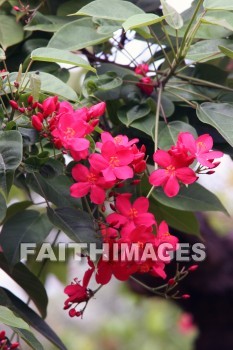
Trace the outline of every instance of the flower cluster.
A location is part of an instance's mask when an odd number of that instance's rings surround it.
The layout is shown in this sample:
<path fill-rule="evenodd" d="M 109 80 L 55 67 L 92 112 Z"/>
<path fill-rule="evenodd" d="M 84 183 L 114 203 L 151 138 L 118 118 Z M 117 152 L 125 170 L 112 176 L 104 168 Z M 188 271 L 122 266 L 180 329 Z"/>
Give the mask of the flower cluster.
<path fill-rule="evenodd" d="M 87 304 L 101 286 L 107 284 L 113 276 L 119 280 L 124 281 L 134 274 L 146 273 L 165 279 L 166 275 L 165 268 L 171 259 L 171 253 L 178 249 L 178 239 L 169 233 L 169 228 L 165 221 L 157 223 L 155 216 L 149 210 L 149 199 L 143 196 L 136 198 L 129 191 L 130 186 L 137 185 L 140 181 L 146 169 L 146 149 L 144 145 L 138 147 L 138 138 L 130 139 L 125 135 L 114 136 L 107 132 L 102 132 L 98 141 L 90 143 L 92 133 L 99 123 L 99 117 L 105 112 L 106 104 L 102 102 L 93 106 L 76 109 L 68 102 L 59 102 L 57 96 L 46 99 L 35 106 L 32 100 L 27 102 L 36 111 L 31 118 L 32 124 L 42 137 L 48 138 L 57 148 L 70 155 L 76 163 L 71 171 L 74 182 L 71 186 L 70 191 L 71 196 L 77 198 L 86 197 L 86 204 L 89 208 L 89 212 L 94 212 L 93 219 L 96 229 L 103 242 L 103 250 L 96 264 L 88 257 L 89 267 L 85 273 L 82 281 L 77 278 L 63 290 L 68 297 L 65 302 L 64 309 L 69 309 L 69 317 L 82 316 Z M 190 185 L 198 179 L 197 174 L 204 173 L 210 174 L 219 163 L 213 161 L 223 156 L 222 152 L 212 151 L 213 141 L 210 135 L 202 135 L 196 139 L 188 132 L 179 133 L 176 144 L 167 151 L 158 149 L 154 154 L 154 160 L 159 167 L 149 175 L 149 182 L 154 186 L 162 186 L 166 195 L 170 197 L 174 196 L 179 192 L 180 184 Z M 177 277 L 169 280 L 166 291 L 173 289 L 177 282 L 186 272 L 182 271 Z M 148 71 L 148 65 L 137 66 L 136 73 L 145 76 Z M 92 278 L 100 286 L 95 290 L 91 290 L 88 286 Z M 192 165 L 197 165 L 197 170 L 193 171 Z M 83 308 L 76 310 L 81 304 L 85 304 Z"/>
<path fill-rule="evenodd" d="M 17 342 L 11 343 L 6 336 L 6 335 L 5 331 L 1 331 L 0 334 L 0 349 L 3 350 L 9 350 L 18 349 L 19 345 L 19 343 Z"/>
<path fill-rule="evenodd" d="M 154 186 L 162 186 L 166 195 L 169 197 L 173 197 L 177 195 L 180 189 L 180 183 L 188 185 L 194 183 L 198 178 L 196 174 L 206 173 L 211 175 L 214 171 L 208 169 L 213 169 L 219 165 L 219 162 L 214 162 L 215 159 L 223 156 L 222 152 L 212 150 L 213 144 L 213 140 L 210 135 L 206 134 L 199 136 L 196 140 L 192 134 L 188 132 L 183 132 L 178 134 L 178 139 L 176 145 L 172 146 L 168 151 L 161 150 L 157 150 L 154 154 L 153 158 L 155 162 L 160 168 L 151 173 L 148 181 Z M 200 164 L 195 171 L 189 167 L 196 161 Z"/>
<path fill-rule="evenodd" d="M 135 68 L 134 72 L 138 75 L 142 76 L 137 84 L 137 85 L 147 96 L 151 95 L 154 90 L 154 84 L 152 79 L 150 78 L 152 77 L 147 76 L 147 74 L 149 70 L 149 68 L 147 64 L 140 64 Z"/>

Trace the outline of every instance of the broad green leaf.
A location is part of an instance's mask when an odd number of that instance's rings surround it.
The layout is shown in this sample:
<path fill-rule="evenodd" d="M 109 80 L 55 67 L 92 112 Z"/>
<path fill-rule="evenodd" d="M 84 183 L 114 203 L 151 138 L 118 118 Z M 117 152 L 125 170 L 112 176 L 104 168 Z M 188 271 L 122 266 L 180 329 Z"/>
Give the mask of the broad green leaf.
<path fill-rule="evenodd" d="M 125 20 L 134 15 L 141 14 L 145 13 L 140 8 L 131 3 L 127 1 L 117 0 L 111 0 L 111 3 L 109 3 L 109 0 L 95 0 L 83 7 L 77 12 L 72 15 L 76 15 L 96 17 L 121 21 L 125 21 Z"/>
<path fill-rule="evenodd" d="M 164 128 L 159 132 L 158 139 L 158 147 L 162 149 L 168 149 L 173 145 L 176 143 L 178 135 L 181 132 L 190 132 L 194 137 L 198 137 L 196 131 L 191 125 L 181 121 L 173 121 L 165 125 Z"/>
<path fill-rule="evenodd" d="M 228 11 L 208 11 L 206 15 L 205 16 L 201 18 L 201 22 L 209 24 L 211 24 L 223 27 L 230 30 L 231 31 L 233 31 L 233 13 Z"/>
<path fill-rule="evenodd" d="M 127 114 L 126 112 L 128 122 L 126 126 L 129 127 L 133 122 L 142 118 L 146 116 L 150 113 L 151 110 L 147 103 L 141 103 L 143 104 L 133 106 L 129 110 L 128 108 Z"/>
<path fill-rule="evenodd" d="M 20 22 L 16 22 L 16 20 L 15 16 L 1 15 L 0 16 L 0 44 L 3 48 L 5 50 L 9 47 L 18 43 L 22 41 L 24 37 L 23 27 Z"/>
<path fill-rule="evenodd" d="M 214 40 L 206 40 L 200 41 L 191 46 L 186 56 L 186 58 L 197 62 L 204 62 L 224 56 L 224 54 L 220 51 L 219 46 L 225 46 L 230 49 L 233 49 L 233 43 L 231 40 L 223 39 L 218 39 Z"/>
<path fill-rule="evenodd" d="M 185 186 L 181 188 L 177 196 L 170 198 L 165 195 L 163 189 L 160 187 L 154 189 L 152 195 L 157 201 L 166 206 L 176 209 L 184 211 L 200 211 L 198 212 L 205 211 L 221 211 L 227 214 L 226 210 L 218 198 L 211 192 L 206 189 L 198 183 L 194 183 L 185 188 Z"/>
<path fill-rule="evenodd" d="M 99 249 L 102 243 L 101 235 L 96 229 L 93 220 L 89 214 L 83 211 L 72 208 L 68 208 L 64 207 L 65 208 L 60 208 L 56 209 L 48 208 L 48 216 L 51 222 L 65 233 L 66 233 L 69 238 L 78 243 L 95 243 Z"/>
<path fill-rule="evenodd" d="M 65 99 L 73 101 L 77 101 L 77 95 L 75 91 L 65 83 L 53 75 L 48 73 L 42 72 L 38 72 L 38 74 L 41 80 L 41 91 L 46 93 L 51 94 L 57 95 Z M 12 83 L 16 80 L 17 73 L 11 73 L 9 76 Z M 30 78 L 26 77 L 24 80 L 23 88 L 27 88 Z M 31 72 L 31 74 L 35 74 L 35 72 Z"/>
<path fill-rule="evenodd" d="M 43 197 L 45 195 L 48 201 L 51 202 L 57 206 L 69 206 L 76 207 L 80 204 L 79 200 L 70 196 L 70 188 L 72 183 L 68 177 L 64 175 L 60 175 L 53 178 L 46 178 L 37 173 L 38 174 L 30 175 L 28 176 L 27 181 L 28 185 L 37 193 Z"/>
<path fill-rule="evenodd" d="M 134 121 L 130 123 L 130 127 L 132 127 L 141 131 L 145 133 L 151 137 L 154 138 L 154 134 L 155 118 L 154 113 L 151 113 L 151 112 L 146 116 L 144 117 L 139 120 Z M 119 108 L 117 112 L 118 117 L 121 122 L 125 125 L 127 126 L 129 122 L 127 117 L 128 107 L 129 106 L 124 106 L 120 108 Z"/>
<path fill-rule="evenodd" d="M 207 10 L 233 10 L 233 4 L 232 0 L 204 0 L 203 7 Z"/>
<path fill-rule="evenodd" d="M 15 327 L 29 330 L 29 327 L 27 323 L 19 317 L 17 316 L 10 310 L 6 307 L 0 305 L 0 323 L 2 323 L 11 327 Z"/>
<path fill-rule="evenodd" d="M 167 0 L 161 0 L 162 10 L 163 13 L 165 17 L 165 19 L 168 24 L 168 25 L 177 30 L 183 27 L 183 20 L 181 15 L 169 4 L 165 1 Z"/>
<path fill-rule="evenodd" d="M 164 16 L 160 17 L 156 15 L 151 13 L 146 13 L 148 14 L 139 14 L 129 17 L 122 25 L 122 26 L 125 30 L 125 31 L 143 27 L 143 26 L 147 26 L 160 22 L 164 19 Z"/>
<path fill-rule="evenodd" d="M 43 284 L 41 282 L 23 263 L 18 263 L 11 269 L 8 265 L 6 260 L 4 257 L 3 253 L 0 253 L 0 268 L 6 272 L 20 287 L 24 289 L 24 290 L 35 304 L 40 312 L 43 318 L 47 317 L 46 316 L 46 312 L 48 301 L 47 294 Z"/>
<path fill-rule="evenodd" d="M 7 208 L 6 203 L 4 196 L 0 193 L 0 223 L 2 222 L 6 215 Z"/>
<path fill-rule="evenodd" d="M 56 32 L 49 42 L 48 47 L 73 51 L 74 50 L 78 50 L 90 46 L 102 43 L 108 40 L 112 35 L 112 33 L 102 34 L 98 33 L 98 27 L 94 24 L 90 18 L 84 18 L 72 22 L 68 24 L 63 26 L 60 30 Z"/>
<path fill-rule="evenodd" d="M 223 136 L 230 145 L 233 146 L 233 105 L 226 103 L 216 103 L 206 102 L 197 107 L 197 115 L 199 120 L 212 126 L 217 129 L 219 133 Z"/>
<path fill-rule="evenodd" d="M 226 56 L 232 59 L 233 59 L 233 50 L 228 49 L 227 47 L 219 46 L 220 51 Z"/>
<path fill-rule="evenodd" d="M 107 92 L 111 90 L 115 89 L 121 86 L 123 82 L 122 78 L 117 75 L 117 73 L 113 72 L 107 72 L 107 73 L 96 76 L 92 75 L 85 79 L 84 85 L 83 88 L 83 93 L 85 97 L 87 97 L 92 94 L 94 94 L 99 91 L 102 92 Z"/>
<path fill-rule="evenodd" d="M 117 21 L 100 18 L 93 17 L 92 20 L 97 26 L 97 32 L 98 34 L 111 35 L 111 37 L 113 33 L 119 29 L 121 29 L 121 24 L 118 22 Z"/>
<path fill-rule="evenodd" d="M 96 72 L 96 69 L 90 66 L 87 61 L 75 54 L 68 51 L 45 47 L 47 48 L 39 48 L 35 50 L 31 53 L 31 58 L 34 62 L 35 61 L 56 62 L 69 64 L 81 67 L 91 71 Z"/>
<path fill-rule="evenodd" d="M 39 212 L 32 210 L 26 210 L 26 211 L 18 213 L 10 218 L 3 226 L 0 237 L 0 243 L 3 249 L 6 258 L 10 265 L 14 266 L 17 263 L 23 258 L 20 253 L 20 249 L 21 243 L 34 243 L 39 244 L 46 238 L 53 227 L 48 219 L 46 214 L 40 214 Z"/>
<path fill-rule="evenodd" d="M 4 51 L 1 47 L 0 50 L 0 60 L 5 60 L 6 58 L 6 56 Z"/>
<path fill-rule="evenodd" d="M 72 19 L 65 17 L 51 16 L 46 16 L 40 13 L 41 12 L 36 12 L 36 14 L 30 22 L 29 24 L 24 27 L 25 32 L 26 31 L 37 31 L 52 32 L 52 33 L 57 31 L 64 25 L 72 21 L 70 20 Z"/>
<path fill-rule="evenodd" d="M 175 229 L 189 234 L 200 235 L 200 232 L 199 223 L 194 213 L 186 211 L 183 211 L 172 208 L 165 206 L 157 201 L 152 197 L 151 199 L 150 197 L 150 211 L 154 214 L 157 221 L 160 222 L 164 220 L 168 223 L 168 225 Z"/>
<path fill-rule="evenodd" d="M 231 31 L 223 27 L 205 23 L 201 23 L 199 28 L 195 34 L 195 39 L 218 39 L 225 38 L 231 35 Z M 187 24 L 185 24 L 182 28 L 178 30 L 178 37 L 182 39 L 187 28 Z M 165 28 L 169 35 L 176 37 L 176 31 L 172 28 L 168 26 L 165 27 Z"/>
<path fill-rule="evenodd" d="M 45 337 L 59 349 L 62 350 L 68 350 L 65 346 L 54 332 L 42 318 L 30 308 L 27 304 L 22 301 L 11 292 L 4 288 L 0 288 L 0 305 L 5 305 L 14 312 L 16 312 L 21 318 L 42 335 Z M 41 347 L 36 348 L 36 350 L 42 350 Z"/>
<path fill-rule="evenodd" d="M 77 11 L 85 5 L 86 5 L 87 1 L 88 0 L 78 0 L 80 1 L 74 0 L 70 0 L 63 3 L 58 7 L 57 14 L 57 16 L 66 16 L 70 14 L 75 11 Z"/>
<path fill-rule="evenodd" d="M 17 328 L 13 328 L 13 329 L 17 335 L 21 338 L 34 350 L 44 350 L 44 349 L 41 343 L 39 342 L 31 331 L 24 329 Z"/>

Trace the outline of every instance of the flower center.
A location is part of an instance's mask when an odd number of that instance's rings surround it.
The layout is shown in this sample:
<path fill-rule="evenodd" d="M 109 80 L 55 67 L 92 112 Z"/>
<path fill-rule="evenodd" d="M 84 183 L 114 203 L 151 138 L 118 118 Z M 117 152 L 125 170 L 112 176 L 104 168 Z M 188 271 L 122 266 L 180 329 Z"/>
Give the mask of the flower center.
<path fill-rule="evenodd" d="M 74 129 L 70 127 L 67 127 L 66 131 L 64 131 L 64 135 L 65 134 L 67 139 L 69 139 L 73 138 L 76 133 Z"/>
<path fill-rule="evenodd" d="M 97 180 L 97 176 L 93 173 L 89 173 L 89 175 L 87 177 L 88 182 L 93 183 L 91 184 L 95 184 Z"/>
<path fill-rule="evenodd" d="M 136 216 L 137 218 L 138 212 L 135 208 L 131 208 L 128 214 L 128 215 L 130 218 L 131 219 L 135 218 Z"/>
<path fill-rule="evenodd" d="M 119 166 L 119 160 L 117 156 L 114 156 L 110 157 L 110 166 L 113 168 L 117 166 Z"/>
<path fill-rule="evenodd" d="M 175 171 L 175 166 L 171 165 L 169 165 L 166 169 L 167 174 L 172 175 L 174 175 Z"/>

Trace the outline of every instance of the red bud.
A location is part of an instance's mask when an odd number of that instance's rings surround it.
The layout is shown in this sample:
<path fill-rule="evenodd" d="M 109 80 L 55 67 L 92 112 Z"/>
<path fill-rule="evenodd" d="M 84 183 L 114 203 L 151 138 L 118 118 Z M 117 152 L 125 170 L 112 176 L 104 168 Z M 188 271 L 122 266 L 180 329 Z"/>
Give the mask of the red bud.
<path fill-rule="evenodd" d="M 174 278 L 170 278 L 167 283 L 169 285 L 167 286 L 171 286 L 175 285 L 176 282 Z"/>
<path fill-rule="evenodd" d="M 20 10 L 21 9 L 17 6 L 13 6 L 13 10 L 17 11 L 18 13 Z"/>
<path fill-rule="evenodd" d="M 188 270 L 188 271 L 192 272 L 198 269 L 198 265 L 193 265 L 189 267 Z"/>
<path fill-rule="evenodd" d="M 19 107 L 18 110 L 22 113 L 26 112 L 25 111 L 25 108 L 23 107 Z"/>
<path fill-rule="evenodd" d="M 190 297 L 190 295 L 188 294 L 183 294 L 182 297 L 182 299 L 189 299 Z"/>
<path fill-rule="evenodd" d="M 9 101 L 9 102 L 12 108 L 14 109 L 18 109 L 18 103 L 16 101 L 12 100 Z"/>

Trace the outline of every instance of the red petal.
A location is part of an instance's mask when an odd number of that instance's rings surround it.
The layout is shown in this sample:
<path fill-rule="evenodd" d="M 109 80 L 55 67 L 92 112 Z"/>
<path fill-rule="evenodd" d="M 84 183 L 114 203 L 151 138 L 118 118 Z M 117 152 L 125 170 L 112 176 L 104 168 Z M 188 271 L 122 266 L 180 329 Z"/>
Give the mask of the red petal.
<path fill-rule="evenodd" d="M 101 188 L 95 185 L 93 185 L 91 186 L 90 197 L 91 201 L 96 204 L 102 204 L 104 202 L 105 198 L 105 191 Z"/>
<path fill-rule="evenodd" d="M 100 284 L 107 284 L 110 280 L 112 276 L 112 270 L 111 265 L 106 261 L 102 261 L 104 260 L 100 259 L 97 266 L 97 272 L 95 278 L 96 276 L 96 282 Z"/>
<path fill-rule="evenodd" d="M 170 155 L 166 151 L 162 150 L 158 150 L 154 153 L 153 157 L 154 161 L 161 167 L 163 168 L 167 168 L 172 163 L 172 159 Z"/>
<path fill-rule="evenodd" d="M 151 175 L 149 176 L 149 180 L 150 184 L 154 185 L 155 186 L 159 186 L 164 184 L 168 178 L 169 177 L 166 171 L 167 170 L 162 169 L 158 169 L 158 170 L 153 171 Z"/>
<path fill-rule="evenodd" d="M 149 200 L 145 197 L 140 197 L 136 199 L 133 204 L 133 208 L 135 208 L 138 212 L 139 213 L 146 213 L 148 211 L 149 207 Z"/>
<path fill-rule="evenodd" d="M 90 190 L 91 184 L 87 182 L 79 182 L 81 183 L 76 183 L 71 186 L 70 189 L 70 193 L 72 197 L 79 198 L 84 196 L 87 195 Z"/>
<path fill-rule="evenodd" d="M 185 184 L 190 184 L 196 181 L 197 179 L 197 177 L 195 173 L 192 169 L 188 168 L 180 168 L 176 170 L 176 176 L 179 180 Z"/>
<path fill-rule="evenodd" d="M 118 195 L 116 201 L 116 208 L 118 212 L 125 216 L 128 216 L 131 208 L 131 204 L 129 198 L 125 197 L 126 196 Z"/>
<path fill-rule="evenodd" d="M 89 175 L 89 171 L 88 168 L 81 164 L 79 164 L 75 165 L 72 169 L 72 177 L 77 181 L 87 182 L 87 176 Z"/>
<path fill-rule="evenodd" d="M 107 168 L 109 165 L 109 163 L 104 159 L 102 155 L 98 154 L 92 154 L 91 156 L 90 154 L 89 161 L 92 167 L 98 171 L 102 171 L 102 170 Z"/>
<path fill-rule="evenodd" d="M 117 178 L 123 180 L 131 178 L 133 178 L 134 174 L 133 169 L 128 166 L 119 166 L 121 167 L 117 167 L 113 169 L 113 171 Z M 111 181 L 110 179 L 109 181 Z"/>
<path fill-rule="evenodd" d="M 166 182 L 163 188 L 165 193 L 168 197 L 173 197 L 177 195 L 179 191 L 180 187 L 178 182 L 175 176 L 170 176 Z"/>

